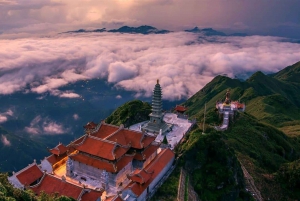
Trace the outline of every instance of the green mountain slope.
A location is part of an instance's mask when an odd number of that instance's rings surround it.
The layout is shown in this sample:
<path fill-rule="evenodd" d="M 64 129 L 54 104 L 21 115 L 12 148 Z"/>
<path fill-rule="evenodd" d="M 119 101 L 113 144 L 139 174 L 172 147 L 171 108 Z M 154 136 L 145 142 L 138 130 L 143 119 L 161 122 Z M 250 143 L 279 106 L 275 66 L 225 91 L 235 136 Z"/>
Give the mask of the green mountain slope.
<path fill-rule="evenodd" d="M 106 118 L 106 123 L 113 124 L 118 126 L 122 124 L 126 127 L 149 119 L 149 115 L 151 112 L 151 107 L 149 103 L 138 100 L 134 100 L 126 103 L 121 106 L 114 111 L 110 116 Z"/>
<path fill-rule="evenodd" d="M 300 62 L 297 62 L 297 63 L 291 66 L 289 66 L 284 69 L 273 75 L 274 78 L 285 81 L 290 82 L 294 82 L 299 83 L 300 75 Z"/>
<path fill-rule="evenodd" d="M 208 109 L 214 108 L 216 101 L 224 99 L 227 88 L 231 90 L 231 100 L 241 100 L 239 101 L 246 103 L 246 111 L 255 117 L 260 121 L 275 126 L 289 135 L 296 135 L 300 134 L 300 128 L 299 124 L 300 116 L 300 82 L 294 82 L 294 78 L 285 76 L 285 80 L 282 79 L 283 75 L 290 74 L 287 72 L 293 72 L 298 71 L 300 64 L 298 63 L 287 68 L 288 70 L 284 69 L 276 74 L 271 76 L 265 75 L 261 72 L 254 73 L 247 81 L 242 81 L 222 76 L 218 76 L 216 77 L 202 89 L 184 103 L 189 108 L 188 113 L 193 116 L 198 117 L 203 116 L 203 106 L 206 102 Z"/>

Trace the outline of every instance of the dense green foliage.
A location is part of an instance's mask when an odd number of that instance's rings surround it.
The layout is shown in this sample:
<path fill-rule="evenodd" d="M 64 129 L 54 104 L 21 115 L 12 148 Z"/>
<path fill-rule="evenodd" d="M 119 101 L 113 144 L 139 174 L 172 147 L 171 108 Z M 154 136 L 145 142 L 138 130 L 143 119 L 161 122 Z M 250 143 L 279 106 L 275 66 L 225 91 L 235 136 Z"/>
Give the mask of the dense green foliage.
<path fill-rule="evenodd" d="M 166 135 L 165 135 L 163 139 L 162 143 L 167 145 L 168 143 Z"/>
<path fill-rule="evenodd" d="M 300 197 L 300 160 L 296 160 L 296 161 L 289 163 L 283 164 L 278 171 L 276 177 L 278 181 L 284 190 L 286 193 L 287 191 L 289 195 L 295 199 Z"/>
<path fill-rule="evenodd" d="M 276 181 L 275 176 L 280 167 L 286 163 L 292 162 L 300 157 L 300 140 L 294 137 L 289 137 L 279 130 L 271 126 L 261 123 L 254 117 L 246 113 L 239 113 L 236 117 L 234 122 L 224 134 L 226 137 L 226 142 L 230 147 L 234 149 L 240 161 L 247 169 L 254 179 L 262 195 L 265 199 L 276 200 L 288 200 L 294 197 L 297 193 L 297 190 L 288 195 L 279 183 Z"/>
<path fill-rule="evenodd" d="M 179 182 L 180 172 L 180 168 L 178 165 L 174 170 L 169 177 L 157 191 L 153 197 L 152 196 L 151 201 L 172 201 L 177 200 L 177 193 Z"/>
<path fill-rule="evenodd" d="M 234 152 L 224 141 L 223 137 L 215 131 L 211 131 L 206 135 L 202 135 L 200 130 L 196 129 L 187 136 L 186 142 L 180 146 L 178 150 L 180 154 L 183 154 L 179 162 L 190 174 L 190 178 L 195 190 L 199 196 L 201 200 L 205 201 L 224 200 L 249 200 L 250 198 L 244 191 L 243 174 Z"/>
<path fill-rule="evenodd" d="M 44 193 L 42 193 L 38 196 L 35 195 L 33 191 L 29 190 L 22 190 L 14 188 L 8 181 L 7 178 L 7 174 L 0 173 L 0 201 L 76 201 L 72 198 L 69 198 L 65 196 L 59 196 L 55 195 L 51 196 Z"/>
<path fill-rule="evenodd" d="M 106 120 L 106 123 L 113 124 L 118 126 L 122 124 L 125 126 L 123 127 L 129 127 L 129 126 L 149 119 L 149 115 L 151 112 L 151 107 L 149 103 L 140 101 L 141 100 L 134 100 L 126 103 L 120 107 L 115 110 Z"/>

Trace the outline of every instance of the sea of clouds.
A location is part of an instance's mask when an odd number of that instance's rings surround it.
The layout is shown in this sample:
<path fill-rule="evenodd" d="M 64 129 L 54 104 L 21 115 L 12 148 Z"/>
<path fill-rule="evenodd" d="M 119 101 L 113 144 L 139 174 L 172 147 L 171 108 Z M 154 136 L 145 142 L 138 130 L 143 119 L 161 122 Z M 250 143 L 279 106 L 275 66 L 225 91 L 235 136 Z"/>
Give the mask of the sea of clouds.
<path fill-rule="evenodd" d="M 58 88 L 80 80 L 100 78 L 126 90 L 136 91 L 137 96 L 150 96 L 158 78 L 163 89 L 163 97 L 170 100 L 186 98 L 191 96 L 203 87 L 217 75 L 226 74 L 231 77 L 248 72 L 262 71 L 268 73 L 276 72 L 300 60 L 300 44 L 291 42 L 284 38 L 265 36 L 231 37 L 206 37 L 191 33 L 181 32 L 174 33 L 153 35 L 103 33 L 61 34 L 49 37 L 14 39 L 0 39 L 0 94 L 11 94 L 18 91 L 38 93 L 49 92 L 53 95 L 66 98 L 77 98 L 81 96 L 71 91 L 62 91 Z M 60 127 L 56 125 L 48 125 L 50 133 L 53 129 L 59 133 Z M 3 114 L 0 119 L 5 118 Z M 34 128 L 33 124 L 30 128 Z"/>

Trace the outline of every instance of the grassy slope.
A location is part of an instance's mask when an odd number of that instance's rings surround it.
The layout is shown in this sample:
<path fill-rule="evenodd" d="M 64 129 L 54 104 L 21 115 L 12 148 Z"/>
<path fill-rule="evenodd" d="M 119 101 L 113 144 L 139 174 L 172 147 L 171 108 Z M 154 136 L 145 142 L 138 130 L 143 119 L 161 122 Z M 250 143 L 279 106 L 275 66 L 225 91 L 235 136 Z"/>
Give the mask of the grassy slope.
<path fill-rule="evenodd" d="M 289 81 L 287 77 L 285 76 L 285 80 L 280 79 L 283 75 L 281 74 L 270 76 L 265 75 L 261 72 L 257 72 L 250 77 L 247 81 L 243 82 L 236 79 L 232 79 L 222 76 L 218 76 L 215 78 L 202 89 L 189 99 L 185 104 L 189 109 L 189 114 L 199 118 L 200 120 L 203 115 L 204 103 L 207 103 L 207 108 L 214 108 L 216 101 L 224 99 L 227 88 L 231 89 L 231 98 L 234 100 L 239 100 L 246 103 L 246 109 L 248 113 L 254 116 L 259 120 L 265 123 L 275 126 L 289 135 L 295 135 L 300 134 L 299 130 L 300 110 L 300 83 Z M 299 68 L 300 62 L 291 67 Z M 295 69 L 289 68 L 290 72 Z M 285 74 L 284 75 L 288 74 L 284 69 Z"/>
<path fill-rule="evenodd" d="M 239 114 L 236 118 L 234 124 L 226 131 L 224 133 L 227 138 L 226 143 L 235 150 L 237 156 L 244 165 L 248 171 L 253 177 L 258 188 L 265 199 L 270 198 L 270 200 L 288 200 L 295 198 L 295 194 L 287 195 L 284 188 L 277 183 L 276 175 L 282 165 L 294 161 L 300 157 L 300 139 L 289 137 L 279 130 L 271 126 L 265 124 L 259 123 L 256 118 L 246 113 L 247 114 Z"/>

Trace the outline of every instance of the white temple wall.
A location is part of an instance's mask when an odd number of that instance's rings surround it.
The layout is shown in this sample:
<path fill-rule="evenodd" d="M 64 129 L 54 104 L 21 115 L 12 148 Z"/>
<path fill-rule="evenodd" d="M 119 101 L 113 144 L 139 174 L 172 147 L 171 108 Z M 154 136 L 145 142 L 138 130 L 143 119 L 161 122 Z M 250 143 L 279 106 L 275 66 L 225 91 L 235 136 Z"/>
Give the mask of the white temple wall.
<path fill-rule="evenodd" d="M 103 182 L 101 178 L 101 173 L 102 175 L 103 170 L 95 168 L 79 162 L 78 161 L 74 161 L 72 160 L 74 168 L 74 171 L 72 172 L 76 172 L 78 174 L 84 174 L 89 175 L 96 178 L 102 182 Z"/>
<path fill-rule="evenodd" d="M 24 184 L 23 186 L 17 178 L 15 173 L 14 175 L 13 175 L 10 177 L 8 177 L 8 180 L 15 188 L 24 189 Z"/>
<path fill-rule="evenodd" d="M 43 159 L 42 161 L 41 159 L 41 163 L 40 166 L 42 171 L 45 171 L 49 173 L 53 172 L 52 166 L 47 159 Z"/>

